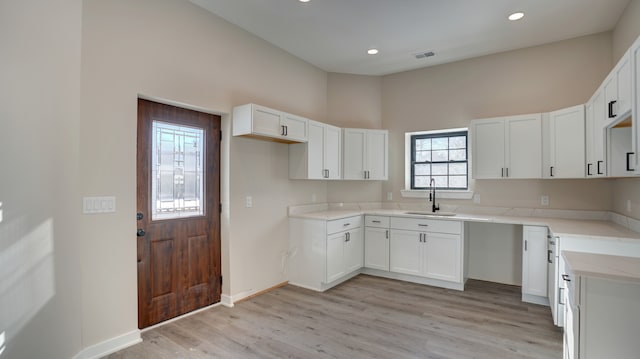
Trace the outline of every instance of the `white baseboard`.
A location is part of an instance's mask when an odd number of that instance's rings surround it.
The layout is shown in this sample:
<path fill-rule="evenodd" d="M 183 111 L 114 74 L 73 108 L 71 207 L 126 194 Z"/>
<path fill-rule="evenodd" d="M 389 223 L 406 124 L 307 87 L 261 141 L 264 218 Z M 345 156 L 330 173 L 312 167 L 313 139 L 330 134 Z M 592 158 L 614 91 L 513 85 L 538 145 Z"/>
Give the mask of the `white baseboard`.
<path fill-rule="evenodd" d="M 222 294 L 221 297 L 221 303 L 223 306 L 231 308 L 234 307 L 234 301 L 232 296 Z"/>
<path fill-rule="evenodd" d="M 522 293 L 522 301 L 525 302 L 541 305 L 545 306 L 549 306 L 550 304 L 548 298 L 539 296 Z"/>
<path fill-rule="evenodd" d="M 134 330 L 129 332 L 94 345 L 85 348 L 73 357 L 73 359 L 97 359 L 105 356 L 125 348 L 142 342 L 141 334 L 140 330 Z"/>

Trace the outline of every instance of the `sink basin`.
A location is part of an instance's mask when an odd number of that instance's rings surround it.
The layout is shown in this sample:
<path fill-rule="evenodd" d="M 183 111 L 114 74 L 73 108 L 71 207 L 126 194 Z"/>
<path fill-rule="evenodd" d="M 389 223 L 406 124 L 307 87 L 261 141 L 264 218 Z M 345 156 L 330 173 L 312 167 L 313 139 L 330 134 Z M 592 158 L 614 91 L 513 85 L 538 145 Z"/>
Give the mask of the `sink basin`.
<path fill-rule="evenodd" d="M 408 211 L 410 212 L 405 212 L 405 214 L 415 215 L 432 216 L 454 216 L 457 214 L 453 212 L 437 212 L 417 211 Z"/>

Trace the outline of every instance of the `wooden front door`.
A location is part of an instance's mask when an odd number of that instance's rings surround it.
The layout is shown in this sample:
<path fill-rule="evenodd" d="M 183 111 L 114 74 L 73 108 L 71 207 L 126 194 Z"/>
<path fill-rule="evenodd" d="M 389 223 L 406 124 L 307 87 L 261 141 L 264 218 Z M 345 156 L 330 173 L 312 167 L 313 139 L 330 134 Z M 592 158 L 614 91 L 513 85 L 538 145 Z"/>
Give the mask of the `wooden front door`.
<path fill-rule="evenodd" d="M 220 198 L 220 116 L 213 115 L 139 99 L 138 104 L 137 161 L 137 213 L 138 315 L 139 328 L 143 328 L 220 301 L 221 291 Z"/>

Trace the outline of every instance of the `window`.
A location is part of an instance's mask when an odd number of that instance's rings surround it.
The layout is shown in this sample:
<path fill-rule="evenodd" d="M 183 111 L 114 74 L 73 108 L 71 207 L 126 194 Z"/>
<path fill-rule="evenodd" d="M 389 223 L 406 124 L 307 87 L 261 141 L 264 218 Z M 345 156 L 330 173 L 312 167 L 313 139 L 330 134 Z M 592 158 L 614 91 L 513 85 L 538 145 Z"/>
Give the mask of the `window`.
<path fill-rule="evenodd" d="M 433 180 L 437 189 L 452 190 L 468 190 L 468 172 L 467 129 L 461 129 L 448 131 L 432 131 L 411 134 L 410 185 L 412 190 L 432 189 L 431 182 Z"/>

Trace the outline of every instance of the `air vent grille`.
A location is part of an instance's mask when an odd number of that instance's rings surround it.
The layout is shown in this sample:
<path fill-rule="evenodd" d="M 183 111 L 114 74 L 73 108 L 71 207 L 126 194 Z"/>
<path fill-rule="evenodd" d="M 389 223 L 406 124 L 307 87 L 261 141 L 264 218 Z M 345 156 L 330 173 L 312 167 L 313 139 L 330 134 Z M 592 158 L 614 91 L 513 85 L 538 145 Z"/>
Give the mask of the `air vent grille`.
<path fill-rule="evenodd" d="M 417 59 L 421 59 L 431 57 L 435 55 L 436 54 L 432 51 L 427 51 L 429 52 L 422 52 L 414 54 L 415 58 Z"/>

